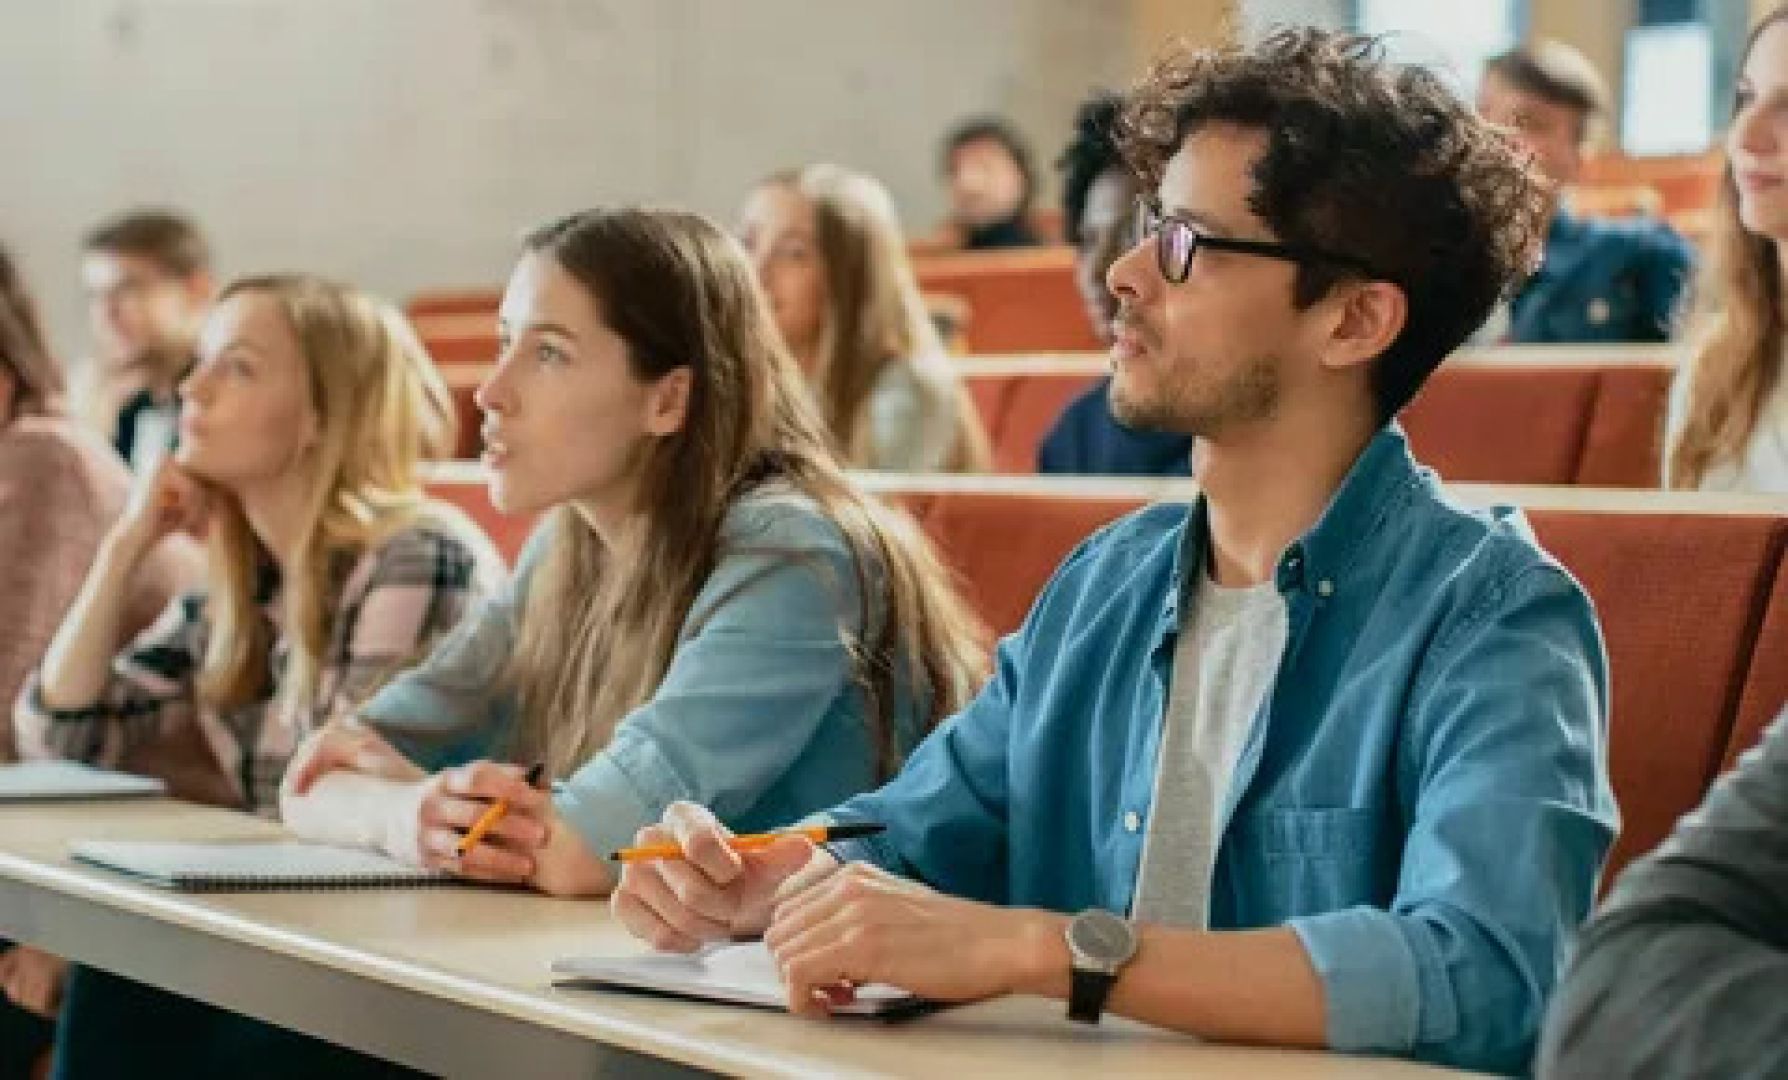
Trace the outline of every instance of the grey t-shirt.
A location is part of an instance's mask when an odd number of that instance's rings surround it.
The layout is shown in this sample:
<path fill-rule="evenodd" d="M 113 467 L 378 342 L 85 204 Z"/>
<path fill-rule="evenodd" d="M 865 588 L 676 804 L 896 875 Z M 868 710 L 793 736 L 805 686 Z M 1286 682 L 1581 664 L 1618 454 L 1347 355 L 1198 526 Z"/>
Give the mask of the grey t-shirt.
<path fill-rule="evenodd" d="M 1237 757 L 1276 672 L 1286 641 L 1289 625 L 1284 599 L 1273 580 L 1245 589 L 1222 588 L 1201 572 L 1194 588 L 1188 616 L 1177 641 L 1154 790 L 1132 915 L 1137 920 L 1198 929 L 1207 927 L 1210 886 L 1218 840 L 1218 824 Z"/>

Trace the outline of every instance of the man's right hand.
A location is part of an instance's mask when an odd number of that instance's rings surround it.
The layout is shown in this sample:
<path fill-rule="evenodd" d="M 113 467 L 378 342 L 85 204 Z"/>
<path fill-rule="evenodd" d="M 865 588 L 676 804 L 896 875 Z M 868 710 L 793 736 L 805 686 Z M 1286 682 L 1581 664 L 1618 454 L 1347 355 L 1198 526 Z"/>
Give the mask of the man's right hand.
<path fill-rule="evenodd" d="M 663 951 L 692 952 L 711 941 L 758 936 L 767 928 L 776 902 L 819 882 L 838 869 L 838 861 L 802 837 L 791 837 L 759 851 L 736 852 L 725 843 L 733 834 L 705 808 L 680 801 L 668 807 L 660 825 L 643 828 L 636 835 L 635 846 L 674 844 L 684 852 L 684 858 L 625 863 L 619 884 L 611 896 L 611 909 L 629 932 Z"/>

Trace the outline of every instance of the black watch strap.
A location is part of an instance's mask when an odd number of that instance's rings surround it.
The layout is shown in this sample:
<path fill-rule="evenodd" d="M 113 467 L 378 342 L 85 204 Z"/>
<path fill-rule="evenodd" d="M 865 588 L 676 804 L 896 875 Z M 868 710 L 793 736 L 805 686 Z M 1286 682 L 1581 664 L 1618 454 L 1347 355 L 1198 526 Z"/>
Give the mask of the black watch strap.
<path fill-rule="evenodd" d="M 1071 971 L 1071 979 L 1068 1016 L 1073 1020 L 1089 1024 L 1098 1023 L 1104 1010 L 1105 1004 L 1116 978 L 1116 974 L 1074 967 Z"/>

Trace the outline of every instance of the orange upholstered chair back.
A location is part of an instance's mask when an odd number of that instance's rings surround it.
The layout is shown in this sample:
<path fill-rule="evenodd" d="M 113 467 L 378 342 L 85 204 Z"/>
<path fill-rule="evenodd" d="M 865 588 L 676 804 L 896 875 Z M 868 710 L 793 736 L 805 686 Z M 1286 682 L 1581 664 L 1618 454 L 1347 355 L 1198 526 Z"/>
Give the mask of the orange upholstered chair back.
<path fill-rule="evenodd" d="M 952 491 L 928 495 L 920 502 L 904 501 L 916 514 L 947 564 L 955 571 L 967 597 L 993 632 L 1002 636 L 1018 628 L 1043 585 L 1078 543 L 1106 524 L 1144 503 L 1134 497 L 1061 497 L 1043 494 Z"/>
<path fill-rule="evenodd" d="M 914 267 L 923 292 L 958 298 L 969 312 L 962 339 L 969 354 L 997 354 L 1094 350 L 1101 346 L 1091 328 L 1074 279 L 1073 250 L 1065 246 L 1005 251 L 956 253 L 916 257 Z"/>
<path fill-rule="evenodd" d="M 1610 767 L 1624 822 L 1605 880 L 1662 840 L 1679 817 L 1697 805 L 1726 755 L 1737 703 L 1751 663 L 1760 607 L 1780 562 L 1788 520 L 1768 516 L 1535 511 L 1531 516 L 1540 539 L 1582 583 L 1595 603 L 1609 652 L 1611 692 Z"/>
<path fill-rule="evenodd" d="M 1506 368 L 1487 365 L 1441 366 L 1400 416 L 1416 456 L 1450 482 L 1481 482 L 1564 485 L 1573 482 L 1596 394 L 1596 373 L 1590 368 Z"/>
<path fill-rule="evenodd" d="M 501 299 L 501 289 L 494 287 L 471 287 L 459 289 L 438 289 L 421 292 L 410 298 L 404 305 L 404 311 L 413 320 L 419 321 L 425 317 L 466 315 L 483 317 L 489 322 L 494 323 Z"/>
<path fill-rule="evenodd" d="M 1763 612 L 1756 645 L 1752 652 L 1735 720 L 1722 765 L 1730 769 L 1742 754 L 1756 744 L 1769 724 L 1788 708 L 1788 567 L 1778 563 L 1769 597 Z"/>
<path fill-rule="evenodd" d="M 1666 362 L 1607 365 L 1596 369 L 1596 393 L 1573 482 L 1580 486 L 1654 488 L 1661 483 L 1663 427 L 1674 368 Z"/>

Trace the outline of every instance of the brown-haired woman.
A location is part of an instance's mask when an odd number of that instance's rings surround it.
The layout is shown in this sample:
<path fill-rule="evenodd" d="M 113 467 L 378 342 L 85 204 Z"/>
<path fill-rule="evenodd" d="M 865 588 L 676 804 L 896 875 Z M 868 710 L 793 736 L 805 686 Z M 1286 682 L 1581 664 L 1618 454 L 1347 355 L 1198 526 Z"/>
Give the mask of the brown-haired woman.
<path fill-rule="evenodd" d="M 1727 157 L 1715 227 L 1712 281 L 1702 292 L 1719 308 L 1711 317 L 1709 335 L 1696 356 L 1680 370 L 1671 398 L 1664 480 L 1669 488 L 1788 493 L 1788 340 L 1784 317 L 1784 270 L 1788 255 L 1788 7 L 1777 7 L 1754 29 L 1744 53 L 1726 145 Z"/>
<path fill-rule="evenodd" d="M 0 594 L 7 598 L 8 625 L 0 647 L 0 763 L 18 756 L 11 731 L 11 707 L 78 591 L 103 537 L 127 505 L 131 479 L 116 454 L 66 416 L 63 375 L 45 346 L 32 301 L 10 256 L 0 249 Z M 132 633 L 150 621 L 179 589 L 198 577 L 197 553 L 179 537 L 151 549 L 120 597 L 124 628 Z"/>
<path fill-rule="evenodd" d="M 364 725 L 326 731 L 291 776 L 288 820 L 314 835 L 370 842 L 399 855 L 481 879 L 529 885 L 556 894 L 606 894 L 614 882 L 605 857 L 678 800 L 709 802 L 741 830 L 789 821 L 884 779 L 922 735 L 966 700 L 984 673 L 983 635 L 911 521 L 857 491 L 843 471 L 737 243 L 703 218 L 673 211 L 626 210 L 577 214 L 532 234 L 500 307 L 501 358 L 480 392 L 492 500 L 504 513 L 552 512 L 522 555 L 513 585 L 415 670 L 396 680 L 359 712 Z M 392 784 L 378 821 L 365 820 L 365 798 L 330 795 L 330 786 L 371 774 Z M 497 798 L 512 808 L 499 827 L 462 857 L 455 848 L 467 828 Z M 527 785 L 522 767 L 494 762 L 544 762 L 556 784 L 550 796 Z M 330 822 L 327 803 L 356 820 Z"/>
<path fill-rule="evenodd" d="M 847 462 L 853 467 L 914 472 L 983 472 L 990 462 L 987 438 L 951 359 L 947 356 L 924 306 L 890 197 L 875 179 L 832 165 L 815 165 L 778 174 L 761 183 L 746 201 L 740 231 L 785 343 L 812 384 L 825 420 Z"/>
<path fill-rule="evenodd" d="M 16 758 L 9 710 L 77 593 L 108 529 L 124 510 L 130 491 L 129 473 L 112 449 L 66 416 L 62 373 L 46 346 L 32 299 L 10 255 L 0 248 L 0 596 L 6 597 L 7 628 L 0 636 L 0 763 Z M 50 1044 L 53 1017 L 62 981 L 63 962 L 53 956 L 0 941 L 0 1080 L 27 1075 Z M 197 577 L 196 553 L 181 539 L 171 538 L 153 550 L 123 588 L 123 632 L 140 630 L 179 590 Z"/>

